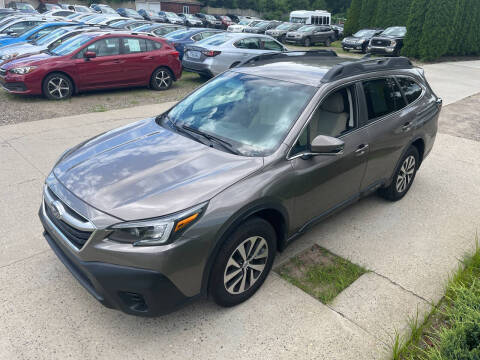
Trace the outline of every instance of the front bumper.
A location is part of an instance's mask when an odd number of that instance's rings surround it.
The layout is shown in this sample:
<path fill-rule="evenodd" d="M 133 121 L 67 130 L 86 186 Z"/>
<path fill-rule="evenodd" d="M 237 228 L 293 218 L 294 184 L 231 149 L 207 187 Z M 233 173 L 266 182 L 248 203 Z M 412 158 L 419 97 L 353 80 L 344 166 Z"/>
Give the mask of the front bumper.
<path fill-rule="evenodd" d="M 36 95 L 42 95 L 41 85 L 41 81 L 39 78 L 37 81 L 35 72 L 31 73 L 33 74 L 23 75 L 13 74 L 9 72 L 5 76 L 0 75 L 0 86 L 4 89 L 10 93 L 27 95 L 31 94 Z"/>
<path fill-rule="evenodd" d="M 43 235 L 54 252 L 72 274 L 91 295 L 106 307 L 117 309 L 129 314 L 141 316 L 156 316 L 172 312 L 195 298 L 186 296 L 163 274 L 151 270 L 92 261 L 83 261 L 63 249 L 59 244 L 58 235 L 59 231 L 43 212 L 43 205 L 38 213 L 45 230 Z"/>
<path fill-rule="evenodd" d="M 369 53 L 376 54 L 392 54 L 396 51 L 395 47 L 386 47 L 372 46 L 368 46 L 367 50 Z"/>
<path fill-rule="evenodd" d="M 362 50 L 364 45 L 362 44 L 356 44 L 346 43 L 342 43 L 342 47 L 343 49 L 354 50 Z"/>

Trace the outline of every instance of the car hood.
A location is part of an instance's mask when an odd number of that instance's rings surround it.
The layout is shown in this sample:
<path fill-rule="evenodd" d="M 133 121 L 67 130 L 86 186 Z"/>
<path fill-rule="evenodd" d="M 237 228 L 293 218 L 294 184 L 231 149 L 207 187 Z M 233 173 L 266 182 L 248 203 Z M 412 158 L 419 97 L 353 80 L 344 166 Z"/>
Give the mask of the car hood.
<path fill-rule="evenodd" d="M 52 57 L 51 55 L 44 53 L 39 53 L 41 54 L 37 54 L 17 59 L 14 60 L 5 65 L 4 64 L 4 68 L 8 70 L 9 69 L 20 66 L 26 66 L 39 65 L 51 59 Z"/>
<path fill-rule="evenodd" d="M 156 217 L 180 211 L 208 200 L 226 188 L 263 167 L 263 158 L 245 157 L 224 152 L 207 146 L 159 126 L 154 119 L 146 119 L 106 133 L 83 143 L 65 156 L 55 167 L 53 171 L 57 179 L 76 196 L 92 206 L 100 210 L 124 220 L 136 220 Z"/>
<path fill-rule="evenodd" d="M 378 40 L 390 40 L 403 39 L 403 37 L 399 36 L 392 36 L 382 35 L 380 36 L 376 36 L 371 39 L 374 40 L 372 39 Z"/>
<path fill-rule="evenodd" d="M 0 49 L 0 59 L 2 55 L 13 54 L 23 54 L 27 52 L 30 53 L 36 53 L 46 48 L 44 47 L 38 46 L 25 42 L 23 43 L 19 44 L 14 44 L 6 46 Z"/>

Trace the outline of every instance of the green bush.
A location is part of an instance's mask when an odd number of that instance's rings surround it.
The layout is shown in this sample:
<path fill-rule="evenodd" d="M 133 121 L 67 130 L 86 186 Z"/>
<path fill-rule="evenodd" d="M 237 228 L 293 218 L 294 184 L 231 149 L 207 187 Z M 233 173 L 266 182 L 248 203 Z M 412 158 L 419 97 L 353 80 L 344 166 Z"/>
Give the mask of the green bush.
<path fill-rule="evenodd" d="M 385 1 L 383 0 L 363 0 L 361 10 L 360 12 L 359 23 L 360 28 L 367 28 L 374 27 L 375 25 L 376 18 L 379 1 Z"/>
<path fill-rule="evenodd" d="M 354 33 L 358 30 L 359 30 L 360 22 L 359 23 L 361 9 L 362 7 L 362 0 L 352 0 L 351 5 L 347 12 L 347 19 L 344 26 L 344 32 L 346 36 L 348 36 Z"/>

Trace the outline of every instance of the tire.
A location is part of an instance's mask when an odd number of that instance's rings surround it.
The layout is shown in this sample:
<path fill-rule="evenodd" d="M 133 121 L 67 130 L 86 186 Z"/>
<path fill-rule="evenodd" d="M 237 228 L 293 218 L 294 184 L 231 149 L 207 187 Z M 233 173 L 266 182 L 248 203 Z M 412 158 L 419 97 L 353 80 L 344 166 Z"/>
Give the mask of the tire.
<path fill-rule="evenodd" d="M 306 47 L 310 47 L 312 43 L 311 44 L 311 40 L 308 36 L 304 41 L 304 46 Z"/>
<path fill-rule="evenodd" d="M 284 36 L 280 36 L 282 37 L 279 39 L 281 43 L 285 44 L 286 39 L 286 35 L 282 35 Z"/>
<path fill-rule="evenodd" d="M 367 52 L 367 45 L 366 44 L 362 46 L 361 54 L 362 52 L 362 54 L 366 54 Z"/>
<path fill-rule="evenodd" d="M 344 48 L 342 49 L 346 52 L 349 52 L 350 50 L 351 49 Z"/>
<path fill-rule="evenodd" d="M 209 293 L 217 304 L 224 307 L 230 307 L 241 303 L 250 298 L 258 290 L 265 280 L 272 267 L 276 251 L 276 234 L 274 229 L 270 223 L 260 218 L 253 218 L 238 226 L 229 236 L 221 248 L 213 266 L 209 286 Z M 255 265 L 255 269 L 251 267 Z"/>
<path fill-rule="evenodd" d="M 69 77 L 63 74 L 59 73 L 52 73 L 47 76 L 43 81 L 42 90 L 43 94 L 47 99 L 52 100 L 63 100 L 67 99 L 71 97 L 73 93 L 74 87 L 73 83 Z"/>
<path fill-rule="evenodd" d="M 379 189 L 379 195 L 391 201 L 397 201 L 403 198 L 409 190 L 413 182 L 420 163 L 418 150 L 415 146 L 410 146 L 402 158 L 394 174 L 392 182 L 388 187 Z"/>
<path fill-rule="evenodd" d="M 326 47 L 330 47 L 331 45 L 331 40 L 330 39 L 326 39 L 325 41 L 325 45 Z"/>
<path fill-rule="evenodd" d="M 173 75 L 171 71 L 167 68 L 163 67 L 158 67 L 153 73 L 151 77 L 150 83 L 150 87 L 155 90 L 158 91 L 162 91 L 167 90 L 172 86 L 173 82 Z"/>

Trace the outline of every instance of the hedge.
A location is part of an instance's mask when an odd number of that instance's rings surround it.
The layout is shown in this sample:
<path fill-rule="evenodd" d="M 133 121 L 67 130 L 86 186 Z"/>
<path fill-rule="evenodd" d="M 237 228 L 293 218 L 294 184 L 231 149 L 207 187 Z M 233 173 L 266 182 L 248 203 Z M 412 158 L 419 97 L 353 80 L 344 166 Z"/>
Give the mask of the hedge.
<path fill-rule="evenodd" d="M 363 28 L 385 28 L 391 26 L 408 26 L 403 55 L 424 60 L 434 60 L 446 55 L 455 56 L 480 55 L 480 0 L 352 0 L 345 25 L 345 34 L 349 35 Z"/>

